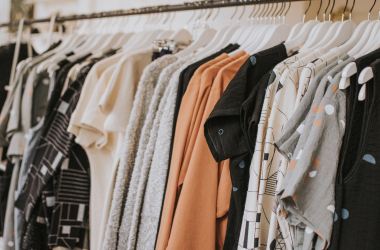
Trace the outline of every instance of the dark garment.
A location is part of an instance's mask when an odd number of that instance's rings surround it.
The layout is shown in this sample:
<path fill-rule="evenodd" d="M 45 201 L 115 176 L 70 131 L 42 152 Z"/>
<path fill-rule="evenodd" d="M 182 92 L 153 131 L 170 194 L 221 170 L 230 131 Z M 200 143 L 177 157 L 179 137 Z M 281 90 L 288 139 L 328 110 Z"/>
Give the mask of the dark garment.
<path fill-rule="evenodd" d="M 14 165 L 10 162 L 12 161 L 7 161 L 6 164 L 5 171 L 1 170 L 0 171 L 0 236 L 4 235 L 3 234 L 5 219 L 6 210 L 7 206 L 8 194 L 12 176 L 13 170 Z"/>
<path fill-rule="evenodd" d="M 33 84 L 33 95 L 31 111 L 31 117 L 30 126 L 32 127 L 36 126 L 39 121 L 44 117 L 47 109 L 49 92 L 50 86 L 50 77 L 47 71 L 43 71 L 43 72 L 37 74 Z"/>
<path fill-rule="evenodd" d="M 25 222 L 25 230 L 23 234 L 23 249 L 40 249 L 36 246 L 57 246 L 62 246 L 71 249 L 75 247 L 83 247 L 88 215 L 88 205 L 90 185 L 89 172 L 89 163 L 84 150 L 74 142 L 74 136 L 67 132 L 70 117 L 76 106 L 84 80 L 94 62 L 82 69 L 77 78 L 68 88 L 58 102 L 50 115 L 48 125 L 44 124 L 42 135 L 33 155 L 34 156 L 26 182 L 16 202 L 16 207 L 23 211 Z"/>
<path fill-rule="evenodd" d="M 330 249 L 334 250 L 338 249 L 351 250 L 361 249 L 366 250 L 371 250 L 380 249 L 380 243 L 378 240 L 380 237 L 380 197 L 377 195 L 380 191 L 380 184 L 379 186 L 380 172 L 377 161 L 380 161 L 380 148 L 378 127 L 380 126 L 380 62 L 378 59 L 372 66 L 375 76 L 375 78 L 367 83 L 366 96 L 366 100 L 361 102 L 357 100 L 360 87 L 357 82 L 357 75 L 351 78 L 350 89 L 356 94 L 350 94 L 348 104 L 350 116 L 350 121 L 348 121 L 341 156 L 335 194 L 335 204 L 334 225 Z M 359 72 L 380 57 L 380 49 L 373 52 L 356 60 L 356 64 Z"/>
<path fill-rule="evenodd" d="M 152 54 L 152 61 L 153 61 L 165 55 L 172 54 L 173 52 L 171 50 L 167 49 L 162 49 L 159 51 L 154 51 Z"/>
<path fill-rule="evenodd" d="M 56 107 L 57 103 L 60 99 L 61 93 L 68 74 L 70 70 L 75 64 L 83 62 L 86 58 L 88 58 L 92 54 L 88 54 L 78 59 L 73 62 L 71 62 L 65 59 L 58 63 L 58 65 L 59 69 L 55 72 L 57 72 L 55 76 L 55 83 L 53 91 L 52 91 L 50 99 L 46 109 L 46 113 L 45 115 L 48 119 L 54 108 Z M 46 124 L 47 127 L 50 124 Z"/>
<path fill-rule="evenodd" d="M 7 93 L 5 87 L 10 84 L 9 83 L 11 72 L 13 58 L 15 50 L 15 43 L 6 45 L 0 47 L 0 110 L 1 110 L 3 106 L 6 99 Z M 28 48 L 27 44 L 21 44 L 20 47 L 18 62 L 27 58 L 28 56 Z"/>
<path fill-rule="evenodd" d="M 368 105 L 368 98 L 364 101 L 358 101 L 358 97 L 361 85 L 360 87 L 357 82 L 358 75 L 356 74 L 350 78 L 350 83 L 349 92 L 347 100 L 347 113 L 348 115 L 346 132 L 343 141 L 342 155 L 339 164 L 342 172 L 340 175 L 338 172 L 338 178 L 346 176 L 350 170 L 352 164 L 356 159 L 358 155 L 358 150 L 360 146 L 360 142 L 362 135 L 364 114 L 366 105 Z M 380 50 L 377 50 L 354 61 L 357 67 L 357 72 L 361 72 L 364 68 L 368 66 L 375 60 L 380 57 Z"/>
<path fill-rule="evenodd" d="M 216 161 L 220 162 L 230 158 L 230 171 L 233 188 L 231 191 L 231 196 L 226 237 L 224 245 L 225 250 L 237 249 L 244 207 L 248 188 L 249 176 L 249 167 L 253 155 L 258 126 L 266 88 L 271 74 L 271 70 L 279 63 L 287 58 L 286 47 L 282 44 L 258 53 L 250 57 L 243 65 L 229 84 L 227 88 L 211 113 L 205 124 L 205 136 L 211 152 Z"/>

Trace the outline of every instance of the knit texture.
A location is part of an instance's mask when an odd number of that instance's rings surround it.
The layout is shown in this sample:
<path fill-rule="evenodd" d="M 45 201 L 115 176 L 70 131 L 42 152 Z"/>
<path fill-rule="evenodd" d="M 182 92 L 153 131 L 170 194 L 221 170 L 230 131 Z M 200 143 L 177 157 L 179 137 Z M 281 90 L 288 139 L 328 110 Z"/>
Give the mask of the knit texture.
<path fill-rule="evenodd" d="M 164 69 L 161 74 L 154 92 L 153 96 L 140 138 L 139 146 L 136 158 L 126 202 L 124 209 L 123 217 L 119 233 L 119 244 L 118 249 L 135 249 L 136 239 L 140 213 L 146 185 L 154 150 L 154 146 L 156 141 L 158 128 L 162 113 L 159 112 L 160 107 L 164 105 L 168 96 L 166 91 L 173 74 L 183 63 L 182 60 L 176 62 Z"/>
<path fill-rule="evenodd" d="M 132 170 L 137 152 L 139 140 L 145 119 L 148 112 L 150 102 L 151 102 L 155 87 L 161 72 L 168 65 L 176 61 L 176 57 L 171 55 L 167 55 L 151 63 L 145 68 L 137 88 L 136 94 L 125 136 L 124 144 L 120 158 L 120 163 L 118 167 L 115 186 L 112 198 L 111 208 L 106 230 L 104 243 L 102 249 L 112 250 L 117 248 L 118 234 L 120 222 L 122 217 L 123 207 L 132 173 Z"/>
<path fill-rule="evenodd" d="M 154 147 L 149 174 L 146 185 L 144 199 L 140 213 L 140 221 L 138 229 L 137 242 L 136 249 L 154 249 L 155 242 L 158 230 L 161 209 L 164 196 L 166 181 L 168 172 L 170 151 L 174 119 L 174 115 L 176 103 L 176 95 L 178 90 L 179 78 L 180 73 L 187 67 L 188 63 L 184 64 L 173 75 L 168 86 L 165 94 L 167 97 L 164 105 L 160 105 L 159 111 L 158 111 L 160 118 L 156 117 L 156 122 L 158 122 L 157 137 Z"/>

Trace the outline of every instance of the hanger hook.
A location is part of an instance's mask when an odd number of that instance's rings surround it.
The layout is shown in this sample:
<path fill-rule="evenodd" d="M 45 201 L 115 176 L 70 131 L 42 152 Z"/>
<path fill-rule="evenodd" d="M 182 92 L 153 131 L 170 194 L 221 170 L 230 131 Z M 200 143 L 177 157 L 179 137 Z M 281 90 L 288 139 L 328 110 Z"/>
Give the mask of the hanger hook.
<path fill-rule="evenodd" d="M 268 8 L 269 8 L 269 4 L 267 3 L 265 3 L 263 9 L 262 13 L 260 13 L 260 18 L 263 18 L 264 17 L 266 13 Z"/>
<path fill-rule="evenodd" d="M 216 8 L 216 13 L 213 19 L 213 21 L 215 21 L 220 12 L 220 8 Z"/>
<path fill-rule="evenodd" d="M 310 10 L 311 4 L 311 0 L 309 0 L 309 3 L 307 9 L 306 9 L 304 14 L 303 17 L 303 22 L 305 22 L 306 16 L 309 10 Z"/>
<path fill-rule="evenodd" d="M 328 1 L 328 6 L 327 4 L 326 8 L 324 12 L 324 16 L 323 17 L 324 21 L 326 21 L 326 14 L 330 6 L 331 0 Z"/>
<path fill-rule="evenodd" d="M 248 15 L 248 19 L 250 19 L 253 15 L 256 9 L 253 3 L 252 8 L 252 12 Z"/>
<path fill-rule="evenodd" d="M 333 0 L 332 8 L 331 9 L 329 15 L 329 21 L 331 21 L 331 14 L 333 13 L 335 6 L 336 0 Z"/>
<path fill-rule="evenodd" d="M 260 2 L 258 2 L 258 8 L 259 6 L 257 13 L 255 13 L 255 17 L 258 18 L 260 18 L 262 14 L 263 10 L 262 6 L 264 5 L 260 4 Z M 265 5 L 264 6 L 265 8 Z"/>
<path fill-rule="evenodd" d="M 245 13 L 246 7 L 245 4 L 244 6 L 243 4 L 243 8 L 242 12 L 239 17 L 239 19 L 240 21 Z M 245 0 L 241 1 L 244 2 L 244 1 Z"/>
<path fill-rule="evenodd" d="M 259 16 L 260 18 L 264 16 L 264 14 L 266 11 L 268 5 L 266 2 L 263 6 L 263 8 L 264 9 L 260 10 L 258 18 Z"/>
<path fill-rule="evenodd" d="M 277 14 L 276 12 L 276 16 L 282 16 L 284 9 L 284 8 L 286 4 L 286 2 L 281 2 L 281 6 L 278 12 Z"/>
<path fill-rule="evenodd" d="M 309 12 L 311 5 L 311 0 L 309 0 L 309 4 L 306 9 L 304 14 L 302 15 L 307 16 L 305 15 Z"/>
<path fill-rule="evenodd" d="M 354 0 L 350 11 L 350 21 L 352 19 L 352 15 L 356 2 L 356 0 Z"/>
<path fill-rule="evenodd" d="M 373 9 L 376 4 L 377 0 L 375 0 L 368 13 L 368 20 L 369 20 Z"/>
<path fill-rule="evenodd" d="M 345 18 L 345 14 L 348 4 L 348 0 L 346 0 L 345 6 L 342 13 L 342 20 L 343 22 Z"/>
<path fill-rule="evenodd" d="M 270 14 L 273 8 L 273 5 L 271 1 L 268 6 L 269 6 L 268 10 L 265 16 L 265 17 L 269 17 Z"/>
<path fill-rule="evenodd" d="M 318 20 L 318 16 L 319 17 L 322 6 L 322 0 L 320 0 L 320 2 L 318 10 L 316 16 L 316 20 Z"/>
<path fill-rule="evenodd" d="M 270 17 L 273 17 L 277 11 L 278 7 L 278 3 L 274 3 L 274 10 L 270 13 Z M 272 1 L 275 2 L 275 0 Z"/>
<path fill-rule="evenodd" d="M 237 12 L 238 8 L 238 6 L 236 6 L 234 10 L 233 14 L 230 18 L 230 20 L 233 20 Z"/>
<path fill-rule="evenodd" d="M 289 5 L 288 8 L 285 13 L 284 17 L 286 17 L 290 10 L 292 3 L 293 2 L 289 1 Z"/>

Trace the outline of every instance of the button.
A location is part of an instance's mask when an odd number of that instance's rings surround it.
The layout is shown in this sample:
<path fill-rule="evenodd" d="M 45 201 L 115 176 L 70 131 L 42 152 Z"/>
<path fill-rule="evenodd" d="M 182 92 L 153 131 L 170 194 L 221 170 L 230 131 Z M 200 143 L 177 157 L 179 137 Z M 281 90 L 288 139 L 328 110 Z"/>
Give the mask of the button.
<path fill-rule="evenodd" d="M 238 190 L 238 188 L 237 187 L 233 187 L 233 192 L 239 191 Z"/>
<path fill-rule="evenodd" d="M 243 169 L 244 167 L 245 169 L 245 163 L 246 162 L 242 161 L 239 163 L 239 168 Z"/>
<path fill-rule="evenodd" d="M 8 245 L 9 247 L 13 247 L 14 246 L 14 242 L 12 241 L 8 241 Z"/>
<path fill-rule="evenodd" d="M 257 62 L 257 60 L 255 56 L 251 56 L 250 59 L 252 65 L 254 66 Z"/>
<path fill-rule="evenodd" d="M 223 135 L 224 131 L 223 129 L 219 129 L 218 132 L 219 135 Z"/>
<path fill-rule="evenodd" d="M 36 120 L 37 122 L 41 121 L 42 118 L 38 116 L 37 118 L 36 116 Z"/>

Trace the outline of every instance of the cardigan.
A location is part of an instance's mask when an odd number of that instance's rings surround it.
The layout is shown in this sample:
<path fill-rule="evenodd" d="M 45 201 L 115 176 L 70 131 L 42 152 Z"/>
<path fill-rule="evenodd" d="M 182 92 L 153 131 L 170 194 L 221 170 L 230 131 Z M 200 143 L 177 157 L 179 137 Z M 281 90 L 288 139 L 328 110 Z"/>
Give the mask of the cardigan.
<path fill-rule="evenodd" d="M 145 121 L 140 139 L 139 146 L 133 169 L 132 177 L 128 192 L 126 203 L 124 209 L 123 218 L 119 233 L 119 245 L 118 249 L 135 249 L 137 230 L 141 208 L 148 176 L 150 171 L 151 162 L 154 150 L 154 146 L 157 136 L 157 132 L 162 114 L 160 111 L 162 105 L 166 102 L 167 97 L 167 88 L 173 73 L 185 62 L 183 60 L 177 61 L 164 69 L 160 76 L 154 92 L 147 116 Z"/>
<path fill-rule="evenodd" d="M 132 108 L 123 143 L 123 147 L 120 156 L 120 162 L 117 171 L 114 190 L 112 196 L 112 201 L 105 233 L 102 249 L 117 249 L 117 242 L 118 232 L 127 190 L 133 167 L 140 136 L 151 98 L 160 73 L 165 67 L 175 61 L 177 57 L 170 55 L 158 59 L 147 66 L 144 70 L 138 85 Z"/>

